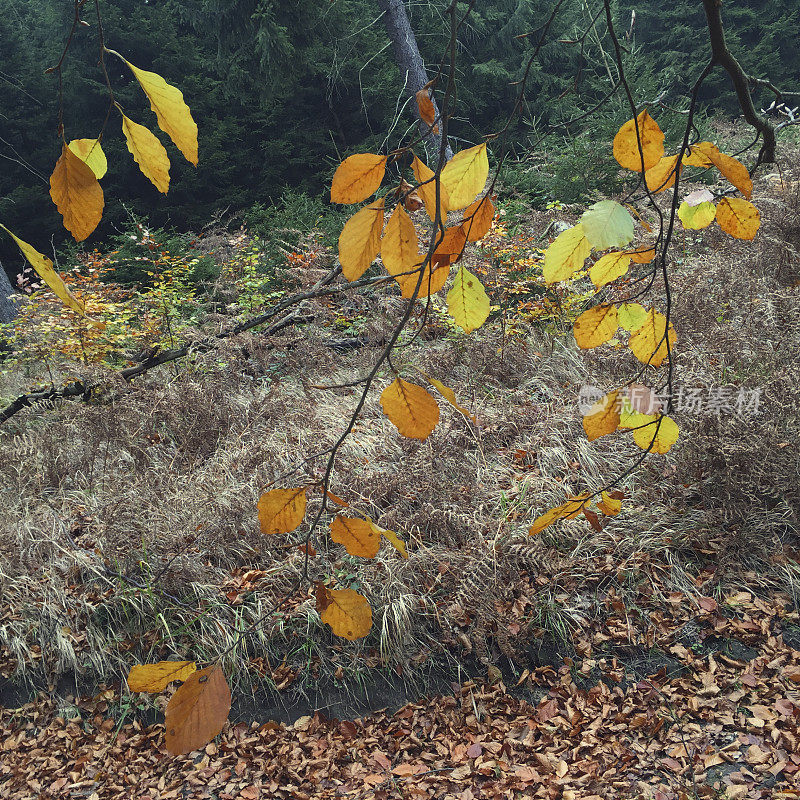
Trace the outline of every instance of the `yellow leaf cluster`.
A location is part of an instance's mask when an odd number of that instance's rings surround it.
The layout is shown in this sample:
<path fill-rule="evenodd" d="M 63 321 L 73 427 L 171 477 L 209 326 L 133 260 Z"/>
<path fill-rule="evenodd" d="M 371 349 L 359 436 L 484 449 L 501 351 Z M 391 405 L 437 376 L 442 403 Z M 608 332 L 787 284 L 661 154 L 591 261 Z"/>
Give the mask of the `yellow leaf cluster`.
<path fill-rule="evenodd" d="M 151 108 L 156 115 L 158 125 L 168 136 L 189 162 L 196 166 L 198 162 L 198 130 L 188 106 L 185 102 L 181 91 L 168 83 L 159 74 L 141 69 L 124 59 L 150 102 Z"/>

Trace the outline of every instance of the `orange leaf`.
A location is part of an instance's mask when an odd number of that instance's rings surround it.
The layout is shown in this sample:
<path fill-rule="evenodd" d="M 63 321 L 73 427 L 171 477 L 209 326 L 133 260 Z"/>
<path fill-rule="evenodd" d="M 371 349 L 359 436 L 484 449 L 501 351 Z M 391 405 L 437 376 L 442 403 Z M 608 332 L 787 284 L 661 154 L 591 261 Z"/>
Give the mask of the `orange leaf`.
<path fill-rule="evenodd" d="M 265 534 L 278 534 L 291 532 L 299 526 L 305 514 L 306 504 L 306 493 L 304 488 L 294 488 L 290 489 L 277 489 L 264 493 L 258 501 L 258 512 L 261 532 Z"/>
<path fill-rule="evenodd" d="M 626 255 L 630 255 L 632 263 L 649 263 L 653 261 L 656 254 L 654 246 L 643 245 L 632 251 L 627 251 Z"/>
<path fill-rule="evenodd" d="M 415 94 L 420 118 L 430 127 L 434 125 L 436 114 L 434 106 L 430 95 L 427 89 L 423 88 Z M 438 134 L 438 126 L 433 132 Z"/>
<path fill-rule="evenodd" d="M 713 164 L 725 178 L 747 198 L 751 197 L 753 185 L 747 168 L 735 158 L 720 151 L 717 146 L 709 142 L 702 142 L 694 147 Z"/>
<path fill-rule="evenodd" d="M 652 307 L 647 313 L 645 320 L 630 337 L 628 346 L 638 360 L 645 364 L 660 366 L 667 357 L 668 351 L 665 335 L 666 327 L 666 317 Z M 670 351 L 677 338 L 674 329 L 670 322 L 668 337 Z"/>
<path fill-rule="evenodd" d="M 369 522 L 359 518 L 346 517 L 339 515 L 331 522 L 330 528 L 332 541 L 344 545 L 348 553 L 352 555 L 367 558 L 374 558 L 377 554 L 380 547 L 380 535 Z"/>
<path fill-rule="evenodd" d="M 166 745 L 168 751 L 174 755 L 184 754 L 200 748 L 209 742 L 221 731 L 228 716 L 231 704 L 231 692 L 222 670 L 218 664 L 193 673 L 171 698 L 165 711 Z"/>
<path fill-rule="evenodd" d="M 379 187 L 385 173 L 387 157 L 367 153 L 353 155 L 344 160 L 337 169 L 334 175 L 331 188 L 331 202 L 346 204 L 358 203 L 370 197 Z"/>
<path fill-rule="evenodd" d="M 50 193 L 54 203 L 62 215 L 65 228 L 70 232 L 77 241 L 83 241 L 93 232 L 101 220 L 104 206 L 104 198 L 103 191 L 92 169 L 64 144 L 61 155 L 50 178 Z"/>
<path fill-rule="evenodd" d="M 424 202 L 428 215 L 432 221 L 435 221 L 436 211 L 436 182 L 432 179 L 435 173 L 414 155 L 412 163 L 412 170 L 419 185 L 417 192 Z M 439 187 L 439 217 L 442 224 L 446 224 L 447 220 L 448 206 L 447 190 L 440 180 Z"/>
<path fill-rule="evenodd" d="M 467 239 L 470 241 L 477 241 L 484 237 L 491 228 L 495 213 L 495 208 L 491 198 L 488 194 L 483 197 L 476 200 L 465 209 L 463 213 L 464 219 L 463 227 L 467 230 Z"/>
<path fill-rule="evenodd" d="M 613 496 L 621 493 L 617 492 L 613 492 L 611 493 L 603 491 L 601 494 L 601 500 L 596 503 L 601 512 L 607 516 L 616 516 L 621 512 L 622 498 Z"/>
<path fill-rule="evenodd" d="M 434 235 L 437 242 L 441 237 L 441 241 L 434 251 L 433 258 L 434 264 L 447 266 L 458 261 L 463 253 L 467 238 L 465 228 L 469 223 L 465 223 L 460 225 L 451 227 L 445 229 L 443 238 L 439 230 Z"/>
<path fill-rule="evenodd" d="M 381 256 L 386 269 L 393 277 L 408 271 L 422 262 L 419 250 L 419 243 L 414 224 L 402 206 L 398 204 L 395 208 L 387 224 L 381 244 Z"/>

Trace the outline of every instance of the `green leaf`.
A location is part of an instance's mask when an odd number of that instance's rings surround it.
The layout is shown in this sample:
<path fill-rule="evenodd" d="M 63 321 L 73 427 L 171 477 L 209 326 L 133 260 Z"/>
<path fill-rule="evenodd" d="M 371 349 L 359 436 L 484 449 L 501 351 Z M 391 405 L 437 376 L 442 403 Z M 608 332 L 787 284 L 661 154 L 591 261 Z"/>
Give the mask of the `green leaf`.
<path fill-rule="evenodd" d="M 480 281 L 462 265 L 455 278 L 454 284 L 447 295 L 448 308 L 456 323 L 467 333 L 479 328 L 488 318 L 490 311 L 490 301 Z"/>
<path fill-rule="evenodd" d="M 584 234 L 592 247 L 598 250 L 606 250 L 611 248 L 624 247 L 634 239 L 634 221 L 629 212 L 617 202 L 610 200 L 603 200 L 591 206 L 581 217 Z"/>

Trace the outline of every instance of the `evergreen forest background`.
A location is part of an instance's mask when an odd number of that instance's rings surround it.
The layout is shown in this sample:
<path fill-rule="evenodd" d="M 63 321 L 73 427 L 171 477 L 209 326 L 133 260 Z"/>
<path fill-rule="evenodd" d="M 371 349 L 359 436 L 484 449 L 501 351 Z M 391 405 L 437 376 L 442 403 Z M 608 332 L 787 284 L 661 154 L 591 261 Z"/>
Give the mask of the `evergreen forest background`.
<path fill-rule="evenodd" d="M 413 121 L 376 0 L 158 0 L 102 0 L 108 47 L 119 49 L 138 66 L 156 71 L 181 88 L 200 128 L 200 168 L 174 158 L 170 194 L 160 196 L 132 162 L 113 118 L 103 142 L 111 168 L 103 183 L 109 200 L 102 225 L 86 244 L 91 247 L 124 228 L 133 216 L 181 232 L 203 228 L 217 211 L 247 212 L 252 220 L 299 198 L 312 216 L 326 209 L 325 187 L 339 159 L 357 150 L 386 150 L 406 134 Z M 503 178 L 535 203 L 553 199 L 572 203 L 612 176 L 601 172 L 594 154 L 604 148 L 620 121 L 621 91 L 589 117 L 564 126 L 607 96 L 613 72 L 602 18 L 581 47 L 560 42 L 584 30 L 591 16 L 584 0 L 567 0 L 545 47 L 533 67 L 525 109 L 505 140 L 515 156 Z M 65 0 L 0 0 L 0 219 L 22 237 L 43 246 L 60 247 L 66 240 L 59 215 L 49 199 L 47 180 L 59 152 L 57 80 L 44 71 L 58 60 L 71 19 L 72 3 Z M 503 125 L 516 100 L 516 85 L 536 38 L 519 36 L 539 29 L 551 10 L 551 0 L 480 0 L 459 37 L 459 107 L 450 129 L 455 147 L 471 144 Z M 626 67 L 639 101 L 658 96 L 679 108 L 708 51 L 704 14 L 698 0 L 638 4 L 623 0 L 613 3 L 618 28 L 627 33 Z M 787 89 L 800 84 L 800 0 L 777 3 L 757 0 L 726 3 L 724 10 L 729 42 L 748 73 L 765 78 L 779 76 Z M 68 138 L 96 137 L 106 113 L 107 97 L 98 63 L 96 31 L 80 27 L 64 68 L 64 121 Z M 444 0 L 406 4 L 424 58 L 432 75 L 445 47 Z M 118 101 L 141 119 L 151 115 L 143 96 L 120 61 L 108 59 Z M 739 114 L 725 74 L 719 69 L 704 87 L 703 113 Z M 549 170 L 523 170 L 531 152 L 553 154 Z M 13 243 L 3 241 L 0 254 L 10 272 Z M 757 102 L 769 103 L 769 95 L 757 93 Z"/>

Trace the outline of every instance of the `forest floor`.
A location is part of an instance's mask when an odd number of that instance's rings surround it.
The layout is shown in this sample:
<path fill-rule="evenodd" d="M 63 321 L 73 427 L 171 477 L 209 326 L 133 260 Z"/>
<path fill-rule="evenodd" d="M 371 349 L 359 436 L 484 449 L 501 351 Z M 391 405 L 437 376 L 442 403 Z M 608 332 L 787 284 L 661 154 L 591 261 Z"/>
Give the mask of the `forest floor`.
<path fill-rule="evenodd" d="M 318 389 L 324 383 L 347 384 L 379 352 L 400 306 L 400 298 L 374 289 L 306 302 L 288 327 L 269 337 L 250 331 L 175 367 L 163 367 L 92 400 L 22 411 L 0 431 L 0 732 L 0 798 L 411 798 L 739 798 L 800 797 L 800 520 L 800 175 L 784 170 L 757 179 L 753 199 L 763 215 L 757 243 L 733 241 L 716 227 L 679 234 L 672 278 L 678 384 L 705 397 L 706 406 L 678 410 L 680 444 L 621 481 L 626 511 L 599 530 L 568 520 L 530 538 L 526 530 L 539 512 L 628 468 L 638 449 L 621 435 L 587 443 L 576 407 L 581 385 L 624 385 L 637 368 L 621 343 L 580 353 L 569 335 L 570 322 L 592 297 L 580 281 L 552 301 L 535 277 L 553 221 L 573 222 L 580 209 L 506 211 L 486 241 L 465 256 L 499 308 L 488 324 L 469 338 L 454 330 L 435 304 L 425 336 L 399 351 L 395 364 L 407 375 L 418 369 L 448 385 L 476 420 L 443 406 L 441 424 L 424 443 L 401 440 L 372 397 L 335 469 L 332 490 L 407 541 L 409 559 L 386 547 L 371 562 L 351 558 L 323 535 L 315 538 L 310 574 L 365 593 L 373 608 L 373 631 L 357 644 L 334 639 L 319 619 L 310 593 L 288 593 L 306 560 L 293 537 L 262 537 L 254 510 L 263 487 L 284 474 L 288 485 L 320 476 L 315 454 L 333 441 L 357 398 L 356 388 Z M 222 652 L 235 697 L 231 720 L 217 741 L 192 756 L 168 758 L 159 719 L 167 698 L 131 695 L 123 679 L 132 664 L 162 658 L 213 660 Z M 327 273 L 333 256 L 312 245 L 289 272 L 295 289 L 308 289 Z M 0 376 L 0 396 L 12 396 L 35 380 L 29 372 Z M 244 236 L 224 235 L 214 242 L 230 255 L 250 245 Z M 202 334 L 227 322 L 211 310 L 198 325 Z M 734 406 L 742 390 L 759 399 L 759 410 Z M 651 300 L 663 306 L 663 287 Z"/>

